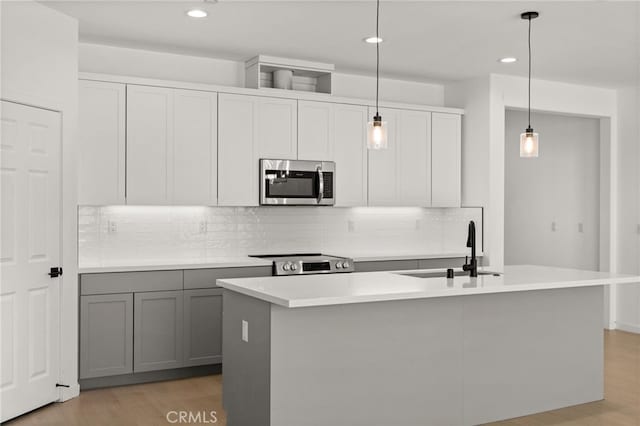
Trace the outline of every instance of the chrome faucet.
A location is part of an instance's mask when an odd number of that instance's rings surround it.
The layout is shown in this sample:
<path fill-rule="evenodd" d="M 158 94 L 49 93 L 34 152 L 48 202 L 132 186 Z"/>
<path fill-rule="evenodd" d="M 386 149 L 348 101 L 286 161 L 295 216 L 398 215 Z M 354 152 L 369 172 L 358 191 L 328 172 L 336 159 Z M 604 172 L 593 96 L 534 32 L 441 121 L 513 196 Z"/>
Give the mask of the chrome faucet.
<path fill-rule="evenodd" d="M 470 221 L 468 228 L 468 236 L 466 246 L 471 248 L 471 262 L 469 263 L 468 255 L 465 258 L 465 263 L 462 267 L 464 271 L 469 271 L 471 277 L 477 277 L 478 275 L 477 267 L 476 248 L 476 232 L 475 225 L 474 221 Z"/>

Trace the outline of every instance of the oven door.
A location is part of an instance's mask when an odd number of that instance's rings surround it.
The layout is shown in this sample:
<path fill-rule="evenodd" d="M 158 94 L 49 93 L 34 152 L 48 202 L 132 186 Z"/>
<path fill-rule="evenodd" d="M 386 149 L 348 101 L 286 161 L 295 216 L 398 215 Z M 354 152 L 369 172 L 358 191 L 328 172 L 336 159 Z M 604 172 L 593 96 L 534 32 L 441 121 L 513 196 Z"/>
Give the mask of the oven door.
<path fill-rule="evenodd" d="M 333 205 L 335 189 L 335 162 L 288 160 L 261 159 L 260 164 L 260 205 Z"/>

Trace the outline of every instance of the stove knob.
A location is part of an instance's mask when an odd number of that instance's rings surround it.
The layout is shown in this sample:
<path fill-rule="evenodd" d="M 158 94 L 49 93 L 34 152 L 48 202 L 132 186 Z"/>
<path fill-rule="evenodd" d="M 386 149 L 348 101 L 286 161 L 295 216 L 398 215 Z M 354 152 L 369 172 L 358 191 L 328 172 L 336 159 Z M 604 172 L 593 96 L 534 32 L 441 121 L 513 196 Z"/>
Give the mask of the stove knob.
<path fill-rule="evenodd" d="M 349 266 L 350 266 L 348 261 L 344 261 L 342 265 L 343 268 L 349 268 Z"/>
<path fill-rule="evenodd" d="M 286 264 L 284 264 L 282 268 L 283 268 L 284 271 L 289 271 L 291 269 L 291 265 L 288 263 Z"/>
<path fill-rule="evenodd" d="M 343 265 L 342 264 L 341 262 L 337 262 L 336 265 L 336 267 L 337 269 L 341 269 Z"/>
<path fill-rule="evenodd" d="M 292 266 L 290 267 L 292 271 L 296 271 L 298 267 L 297 266 L 295 263 L 290 265 Z"/>

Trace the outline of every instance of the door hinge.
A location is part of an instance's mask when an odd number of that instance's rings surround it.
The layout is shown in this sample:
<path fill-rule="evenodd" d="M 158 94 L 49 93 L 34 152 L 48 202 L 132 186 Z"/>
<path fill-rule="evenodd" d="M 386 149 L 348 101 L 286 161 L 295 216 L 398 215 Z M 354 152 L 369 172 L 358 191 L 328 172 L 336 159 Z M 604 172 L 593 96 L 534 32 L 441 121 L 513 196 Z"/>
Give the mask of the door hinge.
<path fill-rule="evenodd" d="M 57 383 L 56 386 L 57 387 L 62 387 L 69 388 L 70 386 L 71 385 L 66 385 Z"/>
<path fill-rule="evenodd" d="M 51 278 L 55 278 L 60 276 L 63 274 L 63 270 L 62 267 L 52 267 L 51 269 L 50 267 L 50 272 L 48 274 Z"/>

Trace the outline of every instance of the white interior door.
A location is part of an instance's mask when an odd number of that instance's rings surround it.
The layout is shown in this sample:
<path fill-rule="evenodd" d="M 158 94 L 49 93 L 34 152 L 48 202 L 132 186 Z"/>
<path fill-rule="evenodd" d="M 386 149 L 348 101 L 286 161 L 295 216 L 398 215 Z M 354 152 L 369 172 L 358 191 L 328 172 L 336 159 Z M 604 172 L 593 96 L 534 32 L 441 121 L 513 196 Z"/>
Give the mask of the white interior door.
<path fill-rule="evenodd" d="M 0 422 L 12 418 L 58 399 L 56 384 L 59 374 L 59 303 L 61 278 L 52 278 L 48 275 L 51 267 L 61 266 L 60 215 L 61 184 L 60 179 L 60 162 L 61 138 L 60 115 L 55 112 L 2 101 L 0 153 L 1 175 L 0 320 Z"/>

